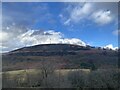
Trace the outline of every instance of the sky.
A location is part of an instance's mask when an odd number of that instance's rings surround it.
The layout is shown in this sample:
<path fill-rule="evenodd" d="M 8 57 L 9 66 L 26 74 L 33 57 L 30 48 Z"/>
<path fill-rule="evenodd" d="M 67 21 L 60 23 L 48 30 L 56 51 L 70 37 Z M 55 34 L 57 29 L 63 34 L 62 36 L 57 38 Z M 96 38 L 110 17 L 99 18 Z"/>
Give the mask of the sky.
<path fill-rule="evenodd" d="M 118 36 L 120 32 L 120 30 L 118 30 L 118 3 L 116 2 L 86 2 L 76 2 L 78 3 L 72 2 L 24 2 L 3 2 L 2 5 L 2 19 L 2 27 L 2 31 L 0 31 L 0 40 L 1 44 L 0 48 L 1 48 L 3 52 L 9 51 L 23 47 L 36 45 L 41 44 L 57 43 L 61 43 L 74 44 L 84 46 L 88 45 L 100 47 L 108 47 L 114 49 L 119 46 L 118 45 Z"/>

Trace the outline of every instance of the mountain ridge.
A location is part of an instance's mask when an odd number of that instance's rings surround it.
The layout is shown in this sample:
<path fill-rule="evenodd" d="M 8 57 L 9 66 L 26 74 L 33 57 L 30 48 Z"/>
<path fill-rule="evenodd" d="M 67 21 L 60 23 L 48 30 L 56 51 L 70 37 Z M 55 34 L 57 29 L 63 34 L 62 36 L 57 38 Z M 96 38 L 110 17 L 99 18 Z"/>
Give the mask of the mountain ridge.
<path fill-rule="evenodd" d="M 118 52 L 114 51 L 115 50 L 103 49 L 90 46 L 85 46 L 87 47 L 77 45 L 65 44 L 45 44 L 43 45 L 37 45 L 28 47 L 24 47 L 10 52 L 3 55 L 2 54 L 3 67 L 3 71 L 9 70 L 24 69 L 28 68 L 33 69 L 39 68 L 41 64 L 41 61 L 49 62 L 53 63 L 54 62 L 57 67 L 55 68 L 64 68 L 62 69 L 69 68 L 67 69 L 71 68 L 76 69 L 80 68 L 84 68 L 86 69 L 90 68 L 91 64 L 91 62 L 94 63 L 95 67 L 98 68 L 110 67 L 115 67 L 117 66 L 117 62 Z"/>

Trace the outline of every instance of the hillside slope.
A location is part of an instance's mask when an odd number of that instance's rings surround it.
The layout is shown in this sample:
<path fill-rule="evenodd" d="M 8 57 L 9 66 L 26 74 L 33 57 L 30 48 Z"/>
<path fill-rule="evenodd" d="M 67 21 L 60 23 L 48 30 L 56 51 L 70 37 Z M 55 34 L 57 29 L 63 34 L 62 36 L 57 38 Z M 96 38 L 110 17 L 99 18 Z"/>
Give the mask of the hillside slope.
<path fill-rule="evenodd" d="M 85 47 L 76 45 L 66 44 L 42 44 L 44 45 L 39 45 L 27 47 L 22 48 L 6 53 L 2 55 L 3 67 L 3 71 L 15 70 L 22 69 L 31 69 L 40 68 L 41 65 L 43 61 L 45 62 L 49 62 L 50 64 L 55 66 L 56 69 L 61 68 L 65 69 L 66 68 L 90 68 L 94 67 L 95 69 L 98 68 L 110 68 L 117 67 L 118 56 L 118 52 L 116 51 L 103 49 L 91 47 L 89 46 Z"/>

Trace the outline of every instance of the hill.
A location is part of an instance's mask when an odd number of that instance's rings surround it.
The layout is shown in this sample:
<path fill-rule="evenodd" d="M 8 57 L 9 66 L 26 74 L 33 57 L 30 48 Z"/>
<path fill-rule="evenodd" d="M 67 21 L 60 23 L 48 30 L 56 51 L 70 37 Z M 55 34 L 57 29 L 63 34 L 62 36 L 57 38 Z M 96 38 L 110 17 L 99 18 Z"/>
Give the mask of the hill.
<path fill-rule="evenodd" d="M 82 68 L 89 69 L 106 68 L 110 68 L 117 67 L 118 56 L 118 52 L 116 51 L 105 49 L 98 48 L 89 46 L 84 47 L 84 46 L 73 45 L 69 44 L 45 44 L 41 45 L 37 45 L 28 47 L 25 47 L 5 53 L 2 55 L 3 67 L 3 71 L 19 70 L 24 69 L 33 69 L 40 68 L 40 67 L 43 62 L 48 62 L 52 65 L 54 65 L 56 69 L 68 69 L 70 68 L 75 69 Z"/>

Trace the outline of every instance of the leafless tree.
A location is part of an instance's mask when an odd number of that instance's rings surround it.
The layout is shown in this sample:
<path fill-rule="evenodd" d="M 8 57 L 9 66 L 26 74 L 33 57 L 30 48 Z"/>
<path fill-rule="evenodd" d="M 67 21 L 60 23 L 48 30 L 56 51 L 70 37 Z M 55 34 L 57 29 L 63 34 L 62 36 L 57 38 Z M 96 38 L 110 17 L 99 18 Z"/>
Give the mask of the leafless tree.
<path fill-rule="evenodd" d="M 42 81 L 43 87 L 50 87 L 52 85 L 48 82 L 50 82 L 50 78 L 52 78 L 53 77 L 56 65 L 54 62 L 54 61 L 49 60 L 51 61 L 46 60 L 42 60 L 41 63 L 40 69 L 41 71 L 41 75 L 43 80 Z"/>

